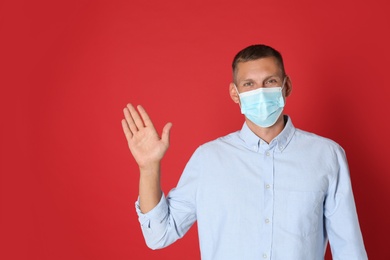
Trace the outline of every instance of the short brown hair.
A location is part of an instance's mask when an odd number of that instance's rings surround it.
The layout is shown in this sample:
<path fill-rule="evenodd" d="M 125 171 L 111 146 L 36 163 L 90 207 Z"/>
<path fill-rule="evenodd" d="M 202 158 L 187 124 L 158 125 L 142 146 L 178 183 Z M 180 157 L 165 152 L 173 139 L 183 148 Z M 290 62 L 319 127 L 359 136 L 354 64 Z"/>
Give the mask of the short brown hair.
<path fill-rule="evenodd" d="M 233 60 L 232 66 L 233 74 L 233 78 L 235 78 L 236 69 L 239 62 L 243 62 L 255 60 L 262 58 L 270 57 L 274 57 L 276 60 L 279 66 L 282 73 L 282 76 L 285 76 L 285 72 L 283 60 L 282 55 L 278 51 L 271 47 L 266 45 L 260 44 L 256 44 L 258 45 L 252 45 L 245 48 L 236 54 L 236 55 Z"/>

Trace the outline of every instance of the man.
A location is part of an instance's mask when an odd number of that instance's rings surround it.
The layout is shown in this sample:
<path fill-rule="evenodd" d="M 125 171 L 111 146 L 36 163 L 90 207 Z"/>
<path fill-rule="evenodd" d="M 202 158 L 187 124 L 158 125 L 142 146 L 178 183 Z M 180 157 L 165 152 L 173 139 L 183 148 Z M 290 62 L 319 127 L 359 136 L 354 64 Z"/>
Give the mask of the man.
<path fill-rule="evenodd" d="M 239 106 L 246 119 L 241 130 L 202 145 L 195 152 L 189 161 L 176 188 L 165 197 L 160 188 L 160 162 L 169 146 L 170 123 L 165 125 L 160 138 L 144 109 L 138 105 L 138 112 L 130 103 L 124 110 L 123 128 L 130 149 L 140 169 L 139 199 L 136 203 L 136 208 L 147 245 L 153 249 L 165 247 L 182 237 L 197 220 L 202 260 L 224 260 L 235 259 L 312 260 L 323 259 L 329 238 L 333 259 L 352 260 L 367 259 L 358 222 L 345 154 L 342 148 L 333 141 L 295 128 L 290 117 L 283 115 L 283 108 L 292 88 L 291 79 L 286 75 L 281 54 L 270 46 L 254 45 L 241 50 L 235 57 L 233 63 L 233 81 L 230 85 L 230 96 Z"/>

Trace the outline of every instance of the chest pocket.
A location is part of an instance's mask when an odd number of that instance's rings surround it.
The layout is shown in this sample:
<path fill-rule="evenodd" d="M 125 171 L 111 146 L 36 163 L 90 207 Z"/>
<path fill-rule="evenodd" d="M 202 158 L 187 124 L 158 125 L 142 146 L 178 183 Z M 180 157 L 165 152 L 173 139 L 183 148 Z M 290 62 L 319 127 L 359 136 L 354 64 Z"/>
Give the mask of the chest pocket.
<path fill-rule="evenodd" d="M 280 229 L 282 232 L 286 232 L 293 235 L 302 236 L 307 236 L 316 232 L 323 227 L 323 208 L 324 194 L 320 192 L 292 191 L 280 191 L 275 190 L 274 226 L 274 228 Z"/>

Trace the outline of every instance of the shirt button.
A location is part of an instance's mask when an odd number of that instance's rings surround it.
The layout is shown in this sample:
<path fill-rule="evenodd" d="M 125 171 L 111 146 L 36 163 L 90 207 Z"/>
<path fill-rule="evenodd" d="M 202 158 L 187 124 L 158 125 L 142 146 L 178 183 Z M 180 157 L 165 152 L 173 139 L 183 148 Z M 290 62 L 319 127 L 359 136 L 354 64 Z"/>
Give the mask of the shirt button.
<path fill-rule="evenodd" d="M 269 186 L 271 185 L 267 184 L 265 185 L 266 189 L 269 189 L 271 187 Z"/>
<path fill-rule="evenodd" d="M 267 254 L 263 254 L 263 258 L 267 258 Z"/>
<path fill-rule="evenodd" d="M 268 152 L 266 152 L 266 156 L 270 156 L 270 153 Z"/>
<path fill-rule="evenodd" d="M 270 222 L 269 219 L 265 219 L 265 222 L 268 223 Z"/>
<path fill-rule="evenodd" d="M 281 151 L 284 147 L 283 146 L 279 146 L 279 148 Z"/>

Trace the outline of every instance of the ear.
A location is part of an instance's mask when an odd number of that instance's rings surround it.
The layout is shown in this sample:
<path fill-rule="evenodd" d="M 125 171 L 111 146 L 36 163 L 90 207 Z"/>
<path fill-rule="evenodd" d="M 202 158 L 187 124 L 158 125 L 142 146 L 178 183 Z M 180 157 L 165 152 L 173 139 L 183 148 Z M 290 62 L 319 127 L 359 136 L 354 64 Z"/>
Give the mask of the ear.
<path fill-rule="evenodd" d="M 235 103 L 239 103 L 240 99 L 239 100 L 239 96 L 237 92 L 237 88 L 236 88 L 234 83 L 232 82 L 231 84 L 230 82 L 229 89 L 230 96 Z"/>
<path fill-rule="evenodd" d="M 289 76 L 287 74 L 286 78 L 287 77 L 285 84 L 285 97 L 291 96 L 290 95 L 292 91 L 292 82 Z"/>

